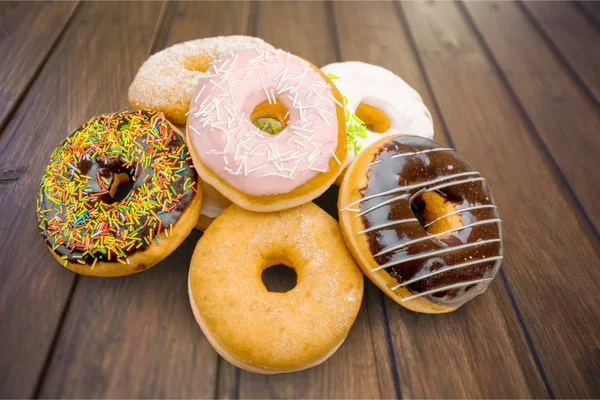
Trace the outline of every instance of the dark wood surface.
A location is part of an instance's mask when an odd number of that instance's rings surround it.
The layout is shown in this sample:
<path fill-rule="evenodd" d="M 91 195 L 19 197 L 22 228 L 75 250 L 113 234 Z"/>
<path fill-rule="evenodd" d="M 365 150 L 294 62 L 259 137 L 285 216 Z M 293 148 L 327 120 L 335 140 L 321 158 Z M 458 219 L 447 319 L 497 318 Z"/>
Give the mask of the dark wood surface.
<path fill-rule="evenodd" d="M 232 2 L 62 3 L 0 3 L 0 257 L 0 397 L 131 398 L 263 398 L 525 397 L 600 398 L 600 160 L 600 3 L 532 2 L 437 3 L 307 2 Z M 300 373 L 266 377 L 241 371 L 221 359 L 204 338 L 189 309 L 186 286 L 189 259 L 200 234 L 195 232 L 171 256 L 150 271 L 126 278 L 102 279 L 75 276 L 55 263 L 38 235 L 33 198 L 50 152 L 69 132 L 94 115 L 126 108 L 127 89 L 139 66 L 151 53 L 184 40 L 230 34 L 254 35 L 319 64 L 355 60 L 379 64 L 399 74 L 419 91 L 435 118 L 437 141 L 456 147 L 489 181 L 501 212 L 506 255 L 502 271 L 486 293 L 453 314 L 438 316 L 419 315 L 402 309 L 366 281 L 365 301 L 347 342 L 323 365 Z M 334 214 L 337 192 L 333 187 L 317 203 Z"/>
<path fill-rule="evenodd" d="M 521 335 L 518 322 L 499 279 L 487 293 L 485 302 L 474 301 L 456 313 L 426 319 L 406 311 L 386 299 L 385 306 L 388 312 L 393 348 L 400 380 L 401 393 L 407 397 L 499 397 L 544 395 L 543 388 L 538 378 L 530 354 L 518 350 L 527 346 Z M 341 42 L 341 58 L 347 60 L 358 60 L 378 64 L 395 71 L 420 92 L 433 113 L 436 123 L 437 140 L 445 144 L 454 144 L 461 151 L 467 151 L 453 142 L 454 126 L 450 132 L 443 130 L 442 119 L 432 101 L 432 95 L 427 86 L 426 79 L 419 65 L 419 55 L 413 52 L 412 32 L 407 31 L 405 12 L 411 12 L 388 2 L 375 7 L 367 4 L 336 3 L 337 24 L 340 31 L 339 37 L 348 39 Z M 456 112 L 467 114 L 472 106 L 465 97 L 468 93 L 461 93 L 463 104 L 454 105 Z M 490 363 L 498 366 L 496 374 L 481 374 L 476 372 Z M 420 30 L 418 17 L 412 17 L 417 35 L 424 36 L 427 32 Z M 448 74 L 440 74 L 441 78 L 456 79 L 454 70 L 448 68 Z M 445 366 L 438 360 L 452 360 L 452 367 Z M 457 126 L 456 135 L 465 135 L 464 128 Z M 377 29 L 376 20 L 386 29 Z M 493 332 L 494 341 L 485 339 Z M 466 345 L 471 340 L 479 345 Z M 489 178 L 490 171 L 481 171 Z M 457 371 L 461 371 L 461 377 L 457 380 Z M 516 363 L 522 367 L 512 368 Z M 394 38 L 393 43 L 389 41 L 390 36 Z"/>

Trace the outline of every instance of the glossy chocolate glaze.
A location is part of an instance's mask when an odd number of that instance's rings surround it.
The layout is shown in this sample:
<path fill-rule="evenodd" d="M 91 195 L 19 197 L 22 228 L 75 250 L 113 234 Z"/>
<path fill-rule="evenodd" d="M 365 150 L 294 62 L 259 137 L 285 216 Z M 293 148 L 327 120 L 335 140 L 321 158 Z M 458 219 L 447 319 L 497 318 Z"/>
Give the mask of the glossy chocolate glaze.
<path fill-rule="evenodd" d="M 395 155 L 444 148 L 431 140 L 414 136 L 401 136 L 386 142 L 375 155 L 369 168 L 367 186 L 361 189 L 362 198 L 407 186 L 438 179 L 444 176 L 466 173 L 475 171 L 453 150 L 433 151 L 420 154 L 391 157 Z M 500 223 L 486 223 L 412 243 L 390 252 L 374 257 L 379 266 L 392 263 L 384 269 L 401 284 L 442 268 L 501 255 L 501 241 L 488 243 L 455 250 L 451 248 L 480 241 L 500 238 Z M 408 194 L 407 198 L 398 199 L 368 212 L 361 216 L 365 229 L 399 220 L 415 218 L 415 210 L 420 207 L 420 194 L 437 185 L 459 181 L 481 178 L 481 175 L 464 175 L 416 188 L 376 197 L 360 202 L 360 212 L 401 195 Z M 451 285 L 494 276 L 500 261 L 494 260 L 463 267 L 421 279 L 405 286 L 413 293 L 417 294 Z M 411 221 L 378 229 L 365 233 L 372 255 L 429 235 L 420 221 Z M 493 204 L 491 194 L 485 182 L 481 180 L 453 185 L 434 191 L 456 205 L 457 209 Z M 442 291 L 428 295 L 430 300 L 444 304 L 463 303 L 485 289 L 486 285 L 471 285 Z M 460 213 L 463 226 L 498 218 L 496 208 L 481 208 Z M 426 256 L 410 261 L 402 261 L 420 255 Z M 444 251 L 432 256 L 426 254 L 440 251 Z"/>
<path fill-rule="evenodd" d="M 88 175 L 89 199 L 90 207 L 96 207 L 101 204 L 107 208 L 112 207 L 117 204 L 108 192 L 91 198 L 96 193 L 107 192 L 97 181 L 97 175 L 106 178 L 110 183 L 108 187 L 112 187 L 118 174 L 127 174 L 131 188 L 129 192 L 122 201 L 126 201 L 127 197 L 148 183 L 149 179 L 155 173 L 151 162 L 149 167 L 144 168 L 136 162 L 129 166 L 125 166 L 123 158 L 113 159 L 106 159 L 102 154 L 98 154 L 94 159 L 83 158 L 75 165 L 80 172 L 75 172 L 66 168 L 61 172 L 66 176 L 72 173 L 71 179 L 76 175 Z M 197 176 L 186 148 L 185 168 L 179 173 L 179 177 L 171 183 L 174 192 L 185 194 L 172 210 L 168 212 L 161 212 L 161 207 L 156 207 L 155 214 L 162 227 L 167 227 L 178 220 L 196 194 L 190 185 L 184 192 L 183 185 L 188 178 L 197 183 Z M 86 249 L 81 247 L 73 248 L 66 235 L 51 236 L 42 222 L 40 229 L 48 247 L 60 256 L 66 256 L 66 260 L 83 262 L 91 265 L 95 257 L 104 262 L 118 262 L 114 256 L 109 261 L 104 254 L 97 254 L 93 257 L 86 253 Z M 56 217 L 65 220 L 64 207 L 59 207 L 49 199 L 44 190 L 40 190 L 38 210 L 51 209 L 45 216 L 46 220 Z M 176 133 L 169 123 L 169 133 L 173 133 L 164 144 L 165 152 L 176 152 L 185 144 L 182 135 Z M 155 113 L 148 111 L 141 110 L 123 113 L 123 117 L 119 122 L 116 129 L 120 129 L 128 124 L 127 115 L 133 113 L 143 116 L 145 120 L 149 120 Z M 139 223 L 132 223 L 129 229 L 134 231 L 140 228 L 139 236 L 144 237 L 149 235 L 152 224 L 145 224 L 145 220 L 140 220 Z M 130 249 L 121 249 L 127 255 L 145 250 L 151 243 L 142 242 L 142 246 Z M 82 128 L 78 128 L 68 137 L 62 145 L 66 145 L 72 137 L 78 134 Z M 65 239 L 66 243 L 55 246 L 58 237 Z M 144 141 L 144 152 L 148 151 L 150 144 Z M 156 224 L 154 224 L 154 233 L 156 233 Z"/>

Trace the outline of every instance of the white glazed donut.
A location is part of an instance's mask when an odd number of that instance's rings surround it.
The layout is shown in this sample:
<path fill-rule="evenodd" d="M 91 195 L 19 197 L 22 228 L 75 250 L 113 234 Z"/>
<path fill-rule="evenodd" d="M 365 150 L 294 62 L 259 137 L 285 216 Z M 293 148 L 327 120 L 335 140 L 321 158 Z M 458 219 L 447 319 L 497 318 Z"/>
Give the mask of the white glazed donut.
<path fill-rule="evenodd" d="M 231 201 L 221 194 L 214 188 L 201 180 L 202 187 L 203 201 L 200 216 L 195 228 L 200 231 L 205 231 L 218 215 L 222 214 L 222 211 L 231 205 Z"/>
<path fill-rule="evenodd" d="M 360 105 L 367 105 L 363 113 L 382 111 L 381 115 L 387 115 L 389 127 L 384 131 L 377 132 L 367 129 L 365 137 L 356 136 L 348 138 L 348 165 L 354 158 L 357 153 L 385 135 L 403 133 L 407 133 L 431 139 L 435 133 L 432 118 L 419 93 L 398 76 L 383 67 L 365 63 L 352 61 L 352 62 L 332 63 L 321 68 L 333 81 L 342 94 L 346 97 L 346 110 L 364 120 L 368 128 L 372 128 L 373 121 L 367 121 L 369 115 L 361 114 Z M 346 119 L 347 125 L 356 123 L 352 118 L 348 118 L 348 113 Z M 353 134 L 349 126 L 349 136 Z"/>

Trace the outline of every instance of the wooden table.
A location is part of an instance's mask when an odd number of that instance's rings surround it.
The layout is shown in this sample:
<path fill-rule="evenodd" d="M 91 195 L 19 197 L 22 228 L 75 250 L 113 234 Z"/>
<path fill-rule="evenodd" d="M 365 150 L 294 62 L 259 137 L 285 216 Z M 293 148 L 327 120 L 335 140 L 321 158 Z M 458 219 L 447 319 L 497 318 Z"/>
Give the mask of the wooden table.
<path fill-rule="evenodd" d="M 0 397 L 79 397 L 83 398 L 162 397 L 301 397 L 305 398 L 482 397 L 600 397 L 600 161 L 600 3 L 382 3 L 243 3 L 239 2 L 58 3 L 0 3 L 0 352 Z M 41 174 L 52 149 L 73 129 L 96 114 L 125 108 L 127 89 L 140 65 L 149 55 L 165 47 L 189 39 L 232 34 L 252 34 L 321 65 L 342 60 L 360 60 L 382 65 L 399 74 L 420 92 L 435 118 L 437 141 L 456 147 L 490 181 L 503 218 L 506 255 L 502 271 L 486 293 L 453 314 L 437 316 L 418 315 L 400 308 L 367 281 L 364 305 L 347 341 L 326 364 L 300 373 L 267 377 L 242 372 L 218 357 L 199 330 L 189 307 L 186 284 L 190 255 L 201 234 L 194 232 L 177 251 L 153 270 L 127 278 L 99 279 L 76 276 L 58 265 L 45 248 L 36 224 L 34 200 Z"/>

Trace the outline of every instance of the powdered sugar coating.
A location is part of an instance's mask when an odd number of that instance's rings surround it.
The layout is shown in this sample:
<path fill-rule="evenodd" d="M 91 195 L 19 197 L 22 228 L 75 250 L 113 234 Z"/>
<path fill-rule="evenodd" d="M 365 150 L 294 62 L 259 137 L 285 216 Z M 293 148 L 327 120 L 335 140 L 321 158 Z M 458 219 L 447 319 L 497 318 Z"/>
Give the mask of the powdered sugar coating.
<path fill-rule="evenodd" d="M 329 162 L 335 155 L 338 139 L 337 101 L 334 97 L 330 85 L 312 65 L 298 57 L 281 50 L 267 49 L 256 47 L 219 60 L 204 74 L 193 96 L 188 122 L 191 143 L 202 162 L 226 182 L 246 194 L 258 196 L 288 193 L 316 176 L 329 170 Z M 289 111 L 289 121 L 285 129 L 275 135 L 270 135 L 253 126 L 250 116 L 257 105 L 265 101 L 275 104 L 277 98 Z"/>
<path fill-rule="evenodd" d="M 268 48 L 273 47 L 261 39 L 247 36 L 221 36 L 209 38 L 193 40 L 174 45 L 154 54 L 142 65 L 129 89 L 129 102 L 145 108 L 156 109 L 178 105 L 185 107 L 189 106 L 192 94 L 200 79 L 202 72 L 186 68 L 186 61 L 192 58 L 205 58 L 212 62 L 232 53 L 258 46 Z"/>

